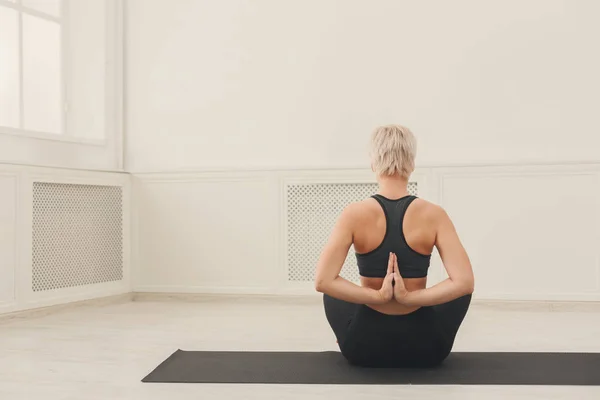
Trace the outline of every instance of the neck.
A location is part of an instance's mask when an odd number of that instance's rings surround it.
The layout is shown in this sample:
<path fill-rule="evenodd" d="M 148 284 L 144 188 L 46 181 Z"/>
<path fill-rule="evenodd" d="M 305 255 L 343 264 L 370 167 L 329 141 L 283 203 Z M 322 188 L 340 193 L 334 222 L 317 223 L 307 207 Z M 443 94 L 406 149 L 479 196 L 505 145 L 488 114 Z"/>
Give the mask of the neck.
<path fill-rule="evenodd" d="M 392 199 L 397 199 L 408 195 L 408 179 L 397 175 L 393 176 L 382 176 L 378 177 L 379 189 L 379 194 L 387 198 Z"/>

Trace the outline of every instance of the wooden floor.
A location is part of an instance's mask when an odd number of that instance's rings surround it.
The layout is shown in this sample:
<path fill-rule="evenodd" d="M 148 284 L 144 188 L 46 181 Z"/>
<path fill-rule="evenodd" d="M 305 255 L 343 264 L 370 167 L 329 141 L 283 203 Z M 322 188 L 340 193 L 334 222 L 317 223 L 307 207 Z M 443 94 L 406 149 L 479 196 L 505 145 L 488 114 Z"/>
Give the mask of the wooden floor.
<path fill-rule="evenodd" d="M 175 400 L 194 399 L 444 399 L 487 399 L 600 399 L 600 387 L 429 386 L 333 386 L 154 384 L 143 384 L 139 381 L 175 350 L 290 350 L 309 351 L 336 350 L 335 340 L 327 325 L 318 299 L 306 298 L 226 298 L 213 297 L 195 301 L 147 300 L 100 306 L 84 306 L 63 310 L 55 314 L 21 319 L 0 321 L 0 400 L 112 399 Z M 455 351 L 581 351 L 600 352 L 600 312 L 597 307 L 582 307 L 551 309 L 547 307 L 504 307 L 475 304 L 470 311 L 456 341 Z"/>

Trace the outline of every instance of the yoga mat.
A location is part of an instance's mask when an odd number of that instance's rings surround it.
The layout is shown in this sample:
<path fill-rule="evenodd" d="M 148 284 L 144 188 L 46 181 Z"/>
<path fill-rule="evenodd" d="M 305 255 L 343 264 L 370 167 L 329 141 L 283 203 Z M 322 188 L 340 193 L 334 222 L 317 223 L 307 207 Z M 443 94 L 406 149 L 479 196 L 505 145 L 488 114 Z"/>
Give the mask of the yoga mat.
<path fill-rule="evenodd" d="M 429 369 L 401 369 L 363 368 L 350 365 L 339 352 L 207 352 L 178 350 L 146 377 L 142 382 L 169 383 L 218 383 L 271 384 L 324 384 L 457 385 L 600 385 L 600 353 L 536 353 L 494 352 L 452 352 L 442 365 Z"/>

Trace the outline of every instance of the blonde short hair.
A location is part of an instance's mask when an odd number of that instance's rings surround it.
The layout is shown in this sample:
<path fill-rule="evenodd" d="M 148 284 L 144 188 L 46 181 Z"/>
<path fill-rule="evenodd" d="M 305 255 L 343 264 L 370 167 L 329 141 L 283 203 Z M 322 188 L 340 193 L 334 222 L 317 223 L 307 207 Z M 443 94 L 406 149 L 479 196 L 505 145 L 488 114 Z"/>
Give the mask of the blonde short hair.
<path fill-rule="evenodd" d="M 387 125 L 376 128 L 372 134 L 371 141 L 371 161 L 373 170 L 377 175 L 384 176 L 391 176 L 398 174 L 402 177 L 407 178 L 411 175 L 415 168 L 416 146 L 416 139 L 411 131 L 406 127 L 399 125 Z"/>

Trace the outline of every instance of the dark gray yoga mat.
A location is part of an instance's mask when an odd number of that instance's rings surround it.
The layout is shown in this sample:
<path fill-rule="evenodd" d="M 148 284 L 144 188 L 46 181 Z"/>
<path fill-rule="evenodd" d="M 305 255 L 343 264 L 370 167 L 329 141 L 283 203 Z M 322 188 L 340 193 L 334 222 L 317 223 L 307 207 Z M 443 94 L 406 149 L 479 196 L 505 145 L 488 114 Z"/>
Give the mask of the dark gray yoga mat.
<path fill-rule="evenodd" d="M 600 353 L 567 353 L 461 352 L 452 353 L 441 366 L 429 369 L 394 369 L 362 368 L 349 365 L 339 352 L 207 352 L 178 350 L 146 377 L 142 382 L 171 383 L 319 384 L 376 384 L 453 385 L 600 385 Z"/>

